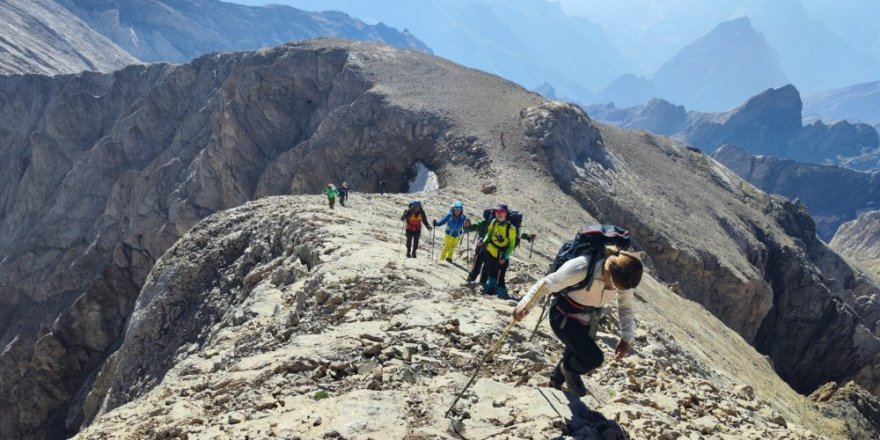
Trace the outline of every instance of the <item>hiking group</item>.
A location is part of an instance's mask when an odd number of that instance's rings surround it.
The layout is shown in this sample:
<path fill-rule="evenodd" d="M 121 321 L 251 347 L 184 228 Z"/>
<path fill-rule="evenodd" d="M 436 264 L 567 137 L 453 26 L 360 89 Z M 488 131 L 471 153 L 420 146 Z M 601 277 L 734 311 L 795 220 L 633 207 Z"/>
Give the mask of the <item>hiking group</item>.
<path fill-rule="evenodd" d="M 338 189 L 333 183 L 329 183 L 326 188 L 325 186 L 324 193 L 328 200 L 329 208 L 334 209 L 335 202 L 337 198 L 339 198 L 340 206 L 345 207 L 345 203 L 348 197 L 349 189 L 347 182 L 343 182 L 341 186 Z"/>
<path fill-rule="evenodd" d="M 547 310 L 551 329 L 564 346 L 563 353 L 550 374 L 548 385 L 561 390 L 564 384 L 569 391 L 581 398 L 588 392 L 581 376 L 601 366 L 605 357 L 595 340 L 599 323 L 607 306 L 617 301 L 620 338 L 614 350 L 614 359 L 621 359 L 629 350 L 635 333 L 634 288 L 640 284 L 644 266 L 635 254 L 627 251 L 631 243 L 630 232 L 615 226 L 593 225 L 580 228 L 573 239 L 562 245 L 544 277 L 536 282 L 518 302 L 513 312 L 513 321 L 521 321 L 538 302 L 545 299 L 538 325 L 542 322 Z M 480 292 L 510 300 L 505 281 L 505 276 L 514 252 L 522 239 L 534 243 L 536 235 L 522 232 L 523 215 L 503 204 L 484 210 L 482 218 L 473 222 L 465 215 L 463 202 L 455 201 L 442 219 L 431 222 L 435 227 L 446 226 L 443 248 L 439 259 L 451 262 L 462 234 L 476 232 L 474 260 L 466 279 L 469 284 L 478 283 Z M 405 223 L 407 242 L 407 256 L 414 259 L 422 224 L 432 230 L 420 201 L 412 201 L 401 218 Z"/>
<path fill-rule="evenodd" d="M 621 359 L 629 350 L 635 334 L 634 289 L 640 284 L 644 265 L 634 253 L 629 252 L 631 237 L 629 232 L 616 226 L 594 225 L 580 228 L 573 239 L 563 244 L 544 277 L 534 283 L 514 308 L 511 325 L 523 319 L 538 302 L 545 299 L 537 325 L 541 324 L 547 310 L 551 329 L 564 346 L 563 353 L 550 374 L 548 385 L 561 390 L 564 384 L 570 392 L 580 397 L 586 395 L 587 391 L 581 376 L 601 366 L 605 357 L 595 340 L 599 324 L 607 306 L 617 301 L 620 338 L 614 350 L 614 359 Z M 421 202 L 416 200 L 409 203 L 400 219 L 403 223 L 407 258 L 416 258 L 423 226 L 430 231 L 435 227 L 446 226 L 440 258 L 452 264 L 455 250 L 464 234 L 475 233 L 473 262 L 465 281 L 470 285 L 477 284 L 481 293 L 509 300 L 505 279 L 513 253 L 522 239 L 534 243 L 536 235 L 522 232 L 523 214 L 503 204 L 484 210 L 479 221 L 471 221 L 464 212 L 464 203 L 455 200 L 442 218 L 430 222 Z M 325 190 L 331 210 L 338 195 L 343 207 L 348 191 L 348 184 L 344 183 L 339 191 L 330 183 Z M 431 249 L 433 258 L 433 233 Z"/>

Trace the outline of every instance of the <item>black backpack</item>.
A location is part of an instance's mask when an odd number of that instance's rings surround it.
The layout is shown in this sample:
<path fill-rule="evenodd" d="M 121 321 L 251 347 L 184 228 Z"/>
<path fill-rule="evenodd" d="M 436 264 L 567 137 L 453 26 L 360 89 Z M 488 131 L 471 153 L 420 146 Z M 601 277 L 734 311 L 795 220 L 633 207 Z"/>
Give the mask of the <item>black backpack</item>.
<path fill-rule="evenodd" d="M 575 286 L 570 287 L 565 291 L 581 289 L 588 284 L 592 278 L 595 267 L 596 258 L 603 254 L 606 245 L 615 245 L 621 250 L 629 249 L 631 242 L 631 235 L 629 231 L 612 225 L 590 225 L 580 229 L 573 240 L 565 242 L 560 248 L 553 262 L 549 265 L 547 274 L 555 272 L 566 262 L 576 257 L 587 256 L 588 264 L 588 270 L 586 278 Z"/>
<path fill-rule="evenodd" d="M 520 237 L 522 233 L 521 227 L 523 219 L 523 215 L 521 212 L 514 210 L 508 210 L 507 219 L 508 222 L 505 234 L 509 234 L 509 229 L 511 224 L 516 227 L 517 237 L 514 248 L 518 247 L 520 242 Z M 484 220 L 490 221 L 495 219 L 494 212 L 494 208 L 486 208 L 483 213 Z"/>

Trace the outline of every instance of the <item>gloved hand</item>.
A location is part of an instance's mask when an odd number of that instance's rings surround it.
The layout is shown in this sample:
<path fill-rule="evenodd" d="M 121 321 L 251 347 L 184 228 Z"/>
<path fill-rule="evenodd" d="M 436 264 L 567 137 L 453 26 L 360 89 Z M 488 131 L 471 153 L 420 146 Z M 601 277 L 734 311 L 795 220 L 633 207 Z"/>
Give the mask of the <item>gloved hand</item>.
<path fill-rule="evenodd" d="M 433 226 L 438 226 L 437 220 L 435 219 L 433 220 L 432 221 Z"/>

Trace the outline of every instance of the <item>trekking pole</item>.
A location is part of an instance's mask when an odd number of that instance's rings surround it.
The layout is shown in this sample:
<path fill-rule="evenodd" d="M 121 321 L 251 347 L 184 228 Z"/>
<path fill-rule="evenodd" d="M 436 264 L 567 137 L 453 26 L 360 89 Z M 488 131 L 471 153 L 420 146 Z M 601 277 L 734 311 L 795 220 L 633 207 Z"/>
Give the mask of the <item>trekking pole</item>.
<path fill-rule="evenodd" d="M 494 352 L 498 350 L 517 321 L 511 317 L 511 320 L 490 350 L 485 353 L 476 368 L 474 372 L 465 386 L 458 394 L 452 404 L 446 412 L 444 416 L 448 416 L 453 410 L 456 404 L 460 399 L 468 388 L 472 385 L 477 375 L 485 362 Z M 536 298 L 533 296 L 525 307 L 529 309 Z"/>
<path fill-rule="evenodd" d="M 406 234 L 406 224 L 404 221 L 403 230 L 403 236 L 402 234 L 399 238 L 398 245 L 398 256 L 399 258 L 402 248 L 402 244 L 403 238 Z"/>
<path fill-rule="evenodd" d="M 516 322 L 513 318 L 503 331 L 493 346 L 483 356 L 469 380 L 462 390 L 458 394 L 444 415 L 447 416 L 452 412 L 456 404 L 463 395 L 466 390 L 471 386 L 484 363 L 495 351 L 499 349 L 511 329 Z"/>
<path fill-rule="evenodd" d="M 533 249 L 534 237 L 531 241 L 530 239 L 529 250 L 529 258 L 533 257 L 532 256 Z"/>
<path fill-rule="evenodd" d="M 470 241 L 469 236 L 470 232 L 466 232 L 466 261 L 469 265 L 470 261 L 469 253 L 470 251 Z"/>
<path fill-rule="evenodd" d="M 435 243 L 435 235 L 436 227 L 432 228 L 432 240 L 431 257 L 432 262 L 433 260 L 434 251 Z"/>
<path fill-rule="evenodd" d="M 548 306 L 551 301 L 551 296 L 553 295 L 548 295 L 542 307 L 541 313 L 535 326 L 530 336 L 527 340 L 527 342 L 531 342 L 534 337 L 539 329 L 540 325 L 544 318 L 547 311 Z"/>

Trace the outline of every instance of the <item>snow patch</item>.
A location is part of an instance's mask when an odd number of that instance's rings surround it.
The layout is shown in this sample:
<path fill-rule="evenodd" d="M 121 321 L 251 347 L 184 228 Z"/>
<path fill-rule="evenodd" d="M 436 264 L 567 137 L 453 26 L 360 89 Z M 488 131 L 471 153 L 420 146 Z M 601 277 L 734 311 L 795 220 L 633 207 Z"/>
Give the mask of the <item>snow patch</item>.
<path fill-rule="evenodd" d="M 414 193 L 430 191 L 435 191 L 439 189 L 439 182 L 436 173 L 429 169 L 421 162 L 417 162 L 415 166 L 416 175 L 409 183 L 408 193 Z"/>

